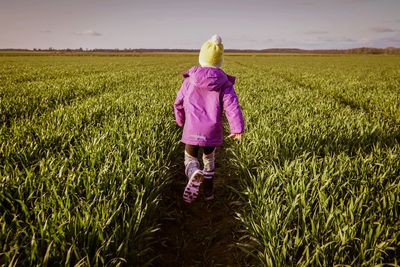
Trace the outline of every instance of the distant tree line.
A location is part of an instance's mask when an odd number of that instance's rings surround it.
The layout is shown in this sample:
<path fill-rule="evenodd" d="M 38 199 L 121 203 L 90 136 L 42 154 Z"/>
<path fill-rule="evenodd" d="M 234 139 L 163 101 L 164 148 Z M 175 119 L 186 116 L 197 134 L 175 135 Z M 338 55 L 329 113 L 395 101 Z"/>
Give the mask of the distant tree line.
<path fill-rule="evenodd" d="M 400 54 L 400 48 L 392 47 L 382 48 L 360 47 L 361 48 L 343 49 L 321 49 L 311 50 L 292 48 L 276 48 L 256 50 L 254 49 L 226 49 L 225 52 L 230 53 L 273 53 L 310 54 Z M 0 49 L 0 51 L 9 51 L 42 52 L 93 52 L 122 53 L 127 52 L 131 53 L 150 52 L 199 52 L 199 49 L 132 49 L 128 48 L 122 49 L 82 49 L 84 48 L 72 49 L 67 48 L 65 49 L 55 49 L 52 47 L 45 49 L 38 48 L 30 49 Z"/>

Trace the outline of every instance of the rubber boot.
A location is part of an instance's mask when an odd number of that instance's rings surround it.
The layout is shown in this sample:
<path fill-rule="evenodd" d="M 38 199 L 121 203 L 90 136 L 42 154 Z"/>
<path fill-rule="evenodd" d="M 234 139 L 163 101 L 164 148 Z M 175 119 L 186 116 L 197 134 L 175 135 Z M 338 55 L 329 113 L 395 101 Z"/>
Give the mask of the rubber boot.
<path fill-rule="evenodd" d="M 204 183 L 203 187 L 205 200 L 213 200 L 214 198 L 213 180 L 214 176 L 215 164 L 215 149 L 213 152 L 207 155 L 203 153 L 203 158 L 204 170 L 203 168 Z"/>

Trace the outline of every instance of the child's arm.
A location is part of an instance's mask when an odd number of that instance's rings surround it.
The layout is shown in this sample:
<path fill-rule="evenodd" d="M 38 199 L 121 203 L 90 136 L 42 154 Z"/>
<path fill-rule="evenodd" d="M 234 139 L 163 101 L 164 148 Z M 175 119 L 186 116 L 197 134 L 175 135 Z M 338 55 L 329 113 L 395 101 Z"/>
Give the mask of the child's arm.
<path fill-rule="evenodd" d="M 241 110 L 239 103 L 238 98 L 234 89 L 233 85 L 228 87 L 224 90 L 222 99 L 223 105 L 224 110 L 230 126 L 230 130 L 231 134 L 230 137 L 234 137 L 236 139 L 241 139 L 242 135 L 244 131 L 244 122 Z"/>
<path fill-rule="evenodd" d="M 187 80 L 185 79 L 179 91 L 175 100 L 174 105 L 175 119 L 177 124 L 182 128 L 185 122 L 185 115 L 183 103 L 184 95 L 184 91 L 186 90 L 187 84 L 186 86 Z"/>

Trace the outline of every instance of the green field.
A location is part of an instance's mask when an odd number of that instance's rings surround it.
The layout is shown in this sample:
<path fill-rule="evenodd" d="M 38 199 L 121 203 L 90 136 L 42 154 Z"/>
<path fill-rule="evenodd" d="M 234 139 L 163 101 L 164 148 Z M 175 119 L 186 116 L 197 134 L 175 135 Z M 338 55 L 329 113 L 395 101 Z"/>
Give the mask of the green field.
<path fill-rule="evenodd" d="M 0 58 L 0 266 L 104 266 L 129 265 L 144 266 L 161 253 L 155 247 L 161 217 L 165 216 L 165 200 L 172 196 L 177 173 L 182 167 L 183 150 L 179 143 L 180 128 L 175 125 L 172 104 L 182 81 L 181 73 L 197 63 L 197 54 L 134 54 L 123 56 L 87 54 L 78 56 L 68 55 L 2 54 Z M 224 71 L 237 77 L 236 90 L 245 116 L 246 134 L 242 143 L 227 141 L 223 148 L 226 160 L 217 159 L 222 167 L 216 177 L 234 176 L 234 186 L 229 186 L 229 198 L 216 192 L 217 201 L 233 203 L 236 241 L 231 244 L 244 250 L 243 259 L 251 265 L 280 266 L 372 266 L 377 265 L 398 266 L 400 257 L 400 56 L 226 55 Z"/>

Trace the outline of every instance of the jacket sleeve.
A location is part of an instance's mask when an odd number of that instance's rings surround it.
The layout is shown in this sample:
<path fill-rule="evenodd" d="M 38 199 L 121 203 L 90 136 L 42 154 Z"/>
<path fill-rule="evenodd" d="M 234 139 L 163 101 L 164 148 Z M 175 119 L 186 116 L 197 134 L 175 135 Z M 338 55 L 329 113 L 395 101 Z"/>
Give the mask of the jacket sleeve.
<path fill-rule="evenodd" d="M 187 83 L 187 79 L 185 79 L 178 93 L 174 103 L 174 110 L 176 123 L 182 128 L 185 122 L 185 115 L 183 103 L 184 97 L 184 93 L 186 90 Z"/>
<path fill-rule="evenodd" d="M 223 108 L 225 112 L 227 119 L 229 123 L 231 133 L 243 133 L 244 131 L 244 122 L 242 112 L 239 103 L 238 98 L 234 89 L 233 85 L 225 88 L 223 92 L 222 98 Z"/>

